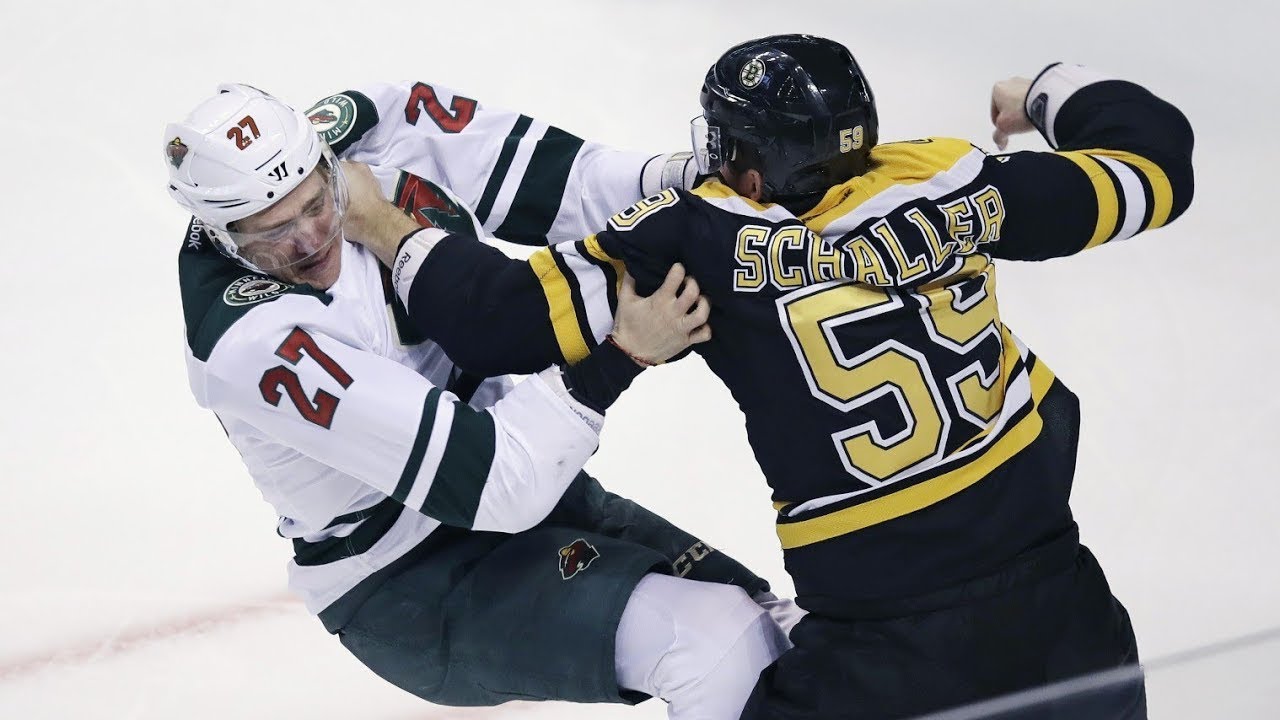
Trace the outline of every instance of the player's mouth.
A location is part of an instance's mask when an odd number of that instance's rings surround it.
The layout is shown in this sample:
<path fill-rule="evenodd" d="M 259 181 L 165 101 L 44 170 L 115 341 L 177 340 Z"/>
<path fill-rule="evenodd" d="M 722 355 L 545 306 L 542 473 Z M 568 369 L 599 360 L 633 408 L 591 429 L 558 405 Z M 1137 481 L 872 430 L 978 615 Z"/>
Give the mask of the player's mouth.
<path fill-rule="evenodd" d="M 310 274 L 314 271 L 327 269 L 328 263 L 333 257 L 335 249 L 339 247 L 339 243 L 330 241 L 327 247 L 299 263 L 295 269 L 295 273 L 300 276 Z"/>

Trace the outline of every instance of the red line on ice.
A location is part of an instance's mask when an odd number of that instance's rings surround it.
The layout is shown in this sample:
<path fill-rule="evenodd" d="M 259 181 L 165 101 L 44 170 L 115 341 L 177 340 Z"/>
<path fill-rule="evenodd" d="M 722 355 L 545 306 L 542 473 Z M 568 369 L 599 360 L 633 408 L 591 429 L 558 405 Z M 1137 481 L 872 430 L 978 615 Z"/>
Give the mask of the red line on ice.
<path fill-rule="evenodd" d="M 0 682 L 6 682 L 54 666 L 81 664 L 119 655 L 168 639 L 212 631 L 250 619 L 299 605 L 292 595 L 282 593 L 256 601 L 212 609 L 148 626 L 134 627 L 123 632 L 40 653 L 29 657 L 0 662 Z"/>

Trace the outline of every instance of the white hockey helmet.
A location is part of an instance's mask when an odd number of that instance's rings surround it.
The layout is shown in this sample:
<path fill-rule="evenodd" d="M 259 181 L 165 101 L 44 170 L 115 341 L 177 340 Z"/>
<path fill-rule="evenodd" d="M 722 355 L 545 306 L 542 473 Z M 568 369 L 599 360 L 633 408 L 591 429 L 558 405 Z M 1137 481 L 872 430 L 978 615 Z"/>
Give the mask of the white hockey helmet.
<path fill-rule="evenodd" d="M 254 271 L 271 272 L 278 269 L 242 254 L 245 238 L 234 230 L 232 224 L 272 206 L 298 187 L 317 166 L 323 163 L 340 224 L 347 197 L 337 161 L 305 115 L 266 93 L 244 84 L 219 84 L 216 94 L 197 105 L 182 122 L 170 123 L 165 130 L 165 157 L 169 175 L 169 195 L 203 222 L 221 250 Z"/>

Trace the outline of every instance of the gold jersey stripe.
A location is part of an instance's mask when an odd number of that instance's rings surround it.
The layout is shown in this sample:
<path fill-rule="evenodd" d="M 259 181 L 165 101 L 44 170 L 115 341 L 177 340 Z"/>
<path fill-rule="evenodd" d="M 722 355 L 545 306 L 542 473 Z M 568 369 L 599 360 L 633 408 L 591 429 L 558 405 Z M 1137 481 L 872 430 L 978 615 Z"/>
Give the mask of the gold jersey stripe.
<path fill-rule="evenodd" d="M 784 550 L 801 547 L 859 530 L 926 508 L 971 486 L 1029 445 L 1039 436 L 1043 422 L 1038 412 L 1034 409 L 995 441 L 989 449 L 963 467 L 877 499 L 802 521 L 777 525 L 776 530 Z M 1030 378 L 1034 403 L 1038 406 L 1054 381 L 1054 375 L 1044 363 L 1038 363 L 1031 372 Z"/>
<path fill-rule="evenodd" d="M 1145 175 L 1151 188 L 1153 197 L 1153 209 L 1150 222 L 1147 228 L 1159 228 L 1167 222 L 1172 209 L 1173 195 L 1171 184 L 1163 170 L 1153 162 L 1133 153 L 1104 149 L 1091 149 L 1083 151 L 1090 154 L 1112 158 L 1132 165 Z"/>
<path fill-rule="evenodd" d="M 583 240 L 586 251 L 594 258 L 600 261 L 608 263 L 614 268 L 617 279 L 616 278 L 615 286 L 620 287 L 623 275 L 626 271 L 625 264 L 621 261 L 610 256 L 600 245 L 597 235 L 593 234 Z"/>
<path fill-rule="evenodd" d="M 1091 182 L 1097 199 L 1098 209 L 1098 218 L 1093 235 L 1083 249 L 1089 249 L 1101 244 L 1114 234 L 1119 217 L 1119 208 L 1118 191 L 1110 177 L 1099 162 L 1090 157 L 1082 151 L 1070 151 L 1057 154 L 1071 161 L 1081 168 Z"/>
<path fill-rule="evenodd" d="M 881 193 L 898 185 L 911 185 L 927 182 L 951 169 L 975 148 L 968 142 L 951 138 L 932 138 L 925 142 L 900 142 L 878 145 L 871 153 L 872 170 L 829 189 L 819 204 L 800 218 L 814 233 L 822 234 L 830 224 L 850 214 L 860 206 Z"/>
<path fill-rule="evenodd" d="M 538 278 L 549 306 L 549 315 L 557 341 L 563 356 L 568 363 L 575 363 L 586 357 L 590 352 L 578 323 L 569 283 L 551 256 L 552 248 L 543 248 L 530 255 L 529 264 Z"/>

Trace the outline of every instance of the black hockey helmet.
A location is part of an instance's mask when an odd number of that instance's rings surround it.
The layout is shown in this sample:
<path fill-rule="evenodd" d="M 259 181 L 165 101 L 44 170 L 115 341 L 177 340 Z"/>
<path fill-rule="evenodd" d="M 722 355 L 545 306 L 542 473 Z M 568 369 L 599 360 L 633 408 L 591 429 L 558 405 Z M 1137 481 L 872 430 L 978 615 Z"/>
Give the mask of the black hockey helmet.
<path fill-rule="evenodd" d="M 767 198 L 781 200 L 815 194 L 866 170 L 868 154 L 877 141 L 878 122 L 874 97 L 865 76 L 847 48 L 831 40 L 808 35 L 778 35 L 748 41 L 725 52 L 708 71 L 700 94 L 703 116 L 693 120 L 694 149 L 702 174 L 716 172 L 723 163 L 737 159 L 747 161 L 763 174 Z"/>

